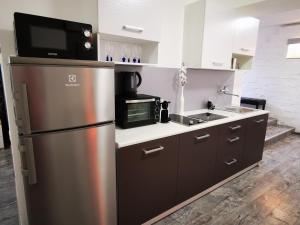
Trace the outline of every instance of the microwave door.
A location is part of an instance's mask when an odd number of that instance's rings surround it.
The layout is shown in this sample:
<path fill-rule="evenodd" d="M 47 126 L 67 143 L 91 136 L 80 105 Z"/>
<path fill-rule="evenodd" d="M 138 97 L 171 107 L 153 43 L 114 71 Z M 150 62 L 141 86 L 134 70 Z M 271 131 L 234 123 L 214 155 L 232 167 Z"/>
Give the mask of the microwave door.
<path fill-rule="evenodd" d="M 92 68 L 65 66 L 20 65 L 12 65 L 12 73 L 13 87 L 15 94 L 16 109 L 20 133 L 27 134 L 45 131 L 58 130 L 86 126 L 114 121 L 115 117 L 114 108 L 114 72 L 113 68 Z"/>
<path fill-rule="evenodd" d="M 115 153 L 114 124 L 83 129 L 78 129 L 61 132 L 53 132 L 26 137 L 21 139 L 24 151 L 22 156 L 23 166 L 26 195 L 30 224 L 35 225 L 64 225 L 68 224 L 101 225 L 116 225 L 116 202 Z"/>

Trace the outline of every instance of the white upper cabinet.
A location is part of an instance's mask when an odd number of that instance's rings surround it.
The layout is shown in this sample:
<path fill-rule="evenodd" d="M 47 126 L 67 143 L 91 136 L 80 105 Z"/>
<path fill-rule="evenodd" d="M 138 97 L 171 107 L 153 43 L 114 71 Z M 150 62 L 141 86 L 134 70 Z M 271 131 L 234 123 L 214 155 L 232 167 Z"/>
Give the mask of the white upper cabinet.
<path fill-rule="evenodd" d="M 160 41 L 161 33 L 161 24 L 162 14 L 160 4 L 160 0 L 98 0 L 99 23 L 99 27 L 98 29 L 100 33 L 105 34 L 138 39 L 149 41 L 158 42 Z"/>
<path fill-rule="evenodd" d="M 199 0 L 185 6 L 184 24 L 183 47 L 183 62 L 190 68 L 225 70 L 230 70 L 231 68 L 233 32 L 233 20 L 231 19 L 231 15 L 219 11 L 215 14 L 216 5 L 208 1 L 210 0 Z"/>
<path fill-rule="evenodd" d="M 259 20 L 255 18 L 251 17 L 242 17 L 244 18 L 239 18 L 235 20 L 234 25 L 235 23 L 235 33 L 233 43 L 233 53 L 243 55 L 254 56 L 256 48 L 258 32 L 259 28 Z"/>

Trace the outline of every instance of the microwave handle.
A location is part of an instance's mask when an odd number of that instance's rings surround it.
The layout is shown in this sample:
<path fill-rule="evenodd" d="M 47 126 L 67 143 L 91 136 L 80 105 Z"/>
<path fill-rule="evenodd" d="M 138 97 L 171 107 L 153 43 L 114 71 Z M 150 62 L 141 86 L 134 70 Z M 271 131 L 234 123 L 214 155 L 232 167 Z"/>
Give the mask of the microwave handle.
<path fill-rule="evenodd" d="M 142 103 L 155 102 L 155 98 L 151 98 L 153 99 L 148 99 L 134 100 L 126 100 L 125 103 L 130 104 L 138 103 Z"/>

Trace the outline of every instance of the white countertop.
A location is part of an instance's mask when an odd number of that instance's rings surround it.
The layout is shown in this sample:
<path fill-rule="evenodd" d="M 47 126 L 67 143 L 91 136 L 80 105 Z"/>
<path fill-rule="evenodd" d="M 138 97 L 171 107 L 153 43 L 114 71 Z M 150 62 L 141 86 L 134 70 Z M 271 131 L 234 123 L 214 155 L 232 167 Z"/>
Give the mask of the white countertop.
<path fill-rule="evenodd" d="M 226 118 L 190 126 L 186 126 L 178 123 L 170 122 L 165 124 L 161 123 L 145 126 L 135 128 L 125 129 L 116 128 L 116 142 L 117 148 L 121 148 L 132 145 L 149 141 L 162 138 L 184 133 L 209 127 L 223 124 L 234 121 L 248 118 L 261 115 L 267 114 L 270 112 L 263 110 L 255 110 L 252 112 L 245 113 L 243 114 L 239 113 L 235 113 L 221 110 L 215 110 L 211 111 L 206 109 L 202 109 L 198 110 L 190 111 L 184 113 L 184 115 L 190 115 L 209 112 L 220 115 L 226 116 Z"/>

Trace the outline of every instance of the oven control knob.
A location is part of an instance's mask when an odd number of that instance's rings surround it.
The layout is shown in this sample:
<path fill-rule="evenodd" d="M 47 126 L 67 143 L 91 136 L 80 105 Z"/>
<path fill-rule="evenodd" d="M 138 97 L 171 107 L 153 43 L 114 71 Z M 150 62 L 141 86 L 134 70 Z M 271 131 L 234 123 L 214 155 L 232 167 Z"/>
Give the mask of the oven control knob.
<path fill-rule="evenodd" d="M 84 45 L 86 49 L 91 49 L 92 46 L 90 42 L 85 42 L 85 44 Z"/>
<path fill-rule="evenodd" d="M 91 31 L 89 30 L 84 30 L 84 36 L 88 38 L 91 37 Z"/>
<path fill-rule="evenodd" d="M 159 108 L 157 107 L 155 108 L 155 112 L 159 113 L 157 112 L 159 112 Z"/>

